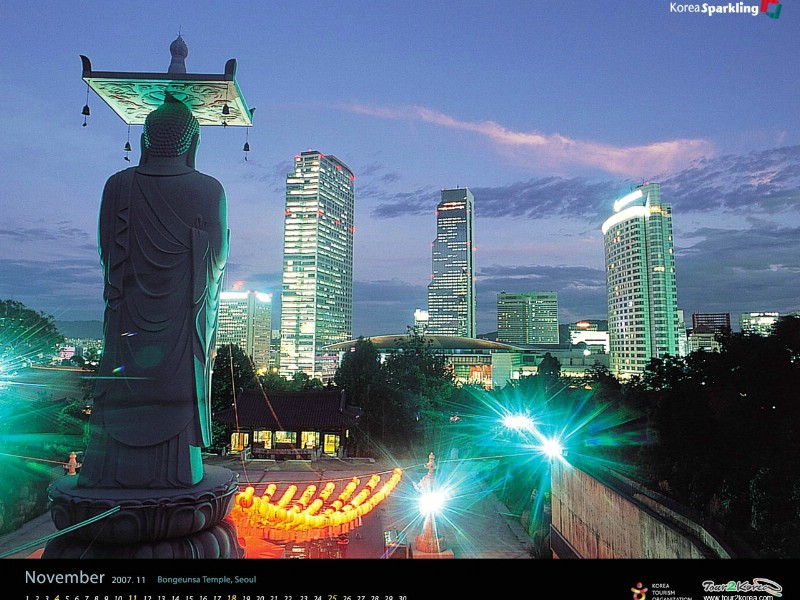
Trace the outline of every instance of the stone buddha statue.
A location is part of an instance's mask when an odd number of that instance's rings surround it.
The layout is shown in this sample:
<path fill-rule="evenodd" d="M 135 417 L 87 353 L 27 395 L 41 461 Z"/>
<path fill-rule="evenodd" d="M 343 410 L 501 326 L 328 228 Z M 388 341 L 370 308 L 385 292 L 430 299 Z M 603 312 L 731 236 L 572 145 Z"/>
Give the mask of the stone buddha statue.
<path fill-rule="evenodd" d="M 99 247 L 104 277 L 104 351 L 95 388 L 90 440 L 76 486 L 86 488 L 179 488 L 195 485 L 203 479 L 201 448 L 210 444 L 210 381 L 222 278 L 229 250 L 225 194 L 220 182 L 195 170 L 195 157 L 199 139 L 199 125 L 187 106 L 167 93 L 164 104 L 149 114 L 143 127 L 141 163 L 109 177 L 103 193 L 99 221 Z"/>

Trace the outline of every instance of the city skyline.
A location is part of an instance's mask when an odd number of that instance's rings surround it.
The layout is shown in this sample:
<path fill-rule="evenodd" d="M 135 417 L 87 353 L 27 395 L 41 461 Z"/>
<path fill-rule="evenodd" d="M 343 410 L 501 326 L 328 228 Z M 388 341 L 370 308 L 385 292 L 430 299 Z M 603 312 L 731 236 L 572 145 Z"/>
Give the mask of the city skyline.
<path fill-rule="evenodd" d="M 664 201 L 673 206 L 679 308 L 687 315 L 698 312 L 798 311 L 800 213 L 800 134 L 797 123 L 800 82 L 786 74 L 799 49 L 796 12 L 787 4 L 779 19 L 734 15 L 670 14 L 669 3 L 627 1 L 603 6 L 581 1 L 571 2 L 569 15 L 520 2 L 502 2 L 490 12 L 482 3 L 465 2 L 457 13 L 445 4 L 413 2 L 404 8 L 356 1 L 345 6 L 319 6 L 312 19 L 301 6 L 241 6 L 221 22 L 200 6 L 191 14 L 153 2 L 117 8 L 89 2 L 80 8 L 58 6 L 46 11 L 20 4 L 6 10 L 7 34 L 3 39 L 3 138 L 9 141 L 0 151 L 6 174 L 5 223 L 0 233 L 0 297 L 16 299 L 59 320 L 102 319 L 102 278 L 96 251 L 97 210 L 104 180 L 130 164 L 123 161 L 127 129 L 96 96 L 88 95 L 92 113 L 84 129 L 80 112 L 86 98 L 78 54 L 86 54 L 98 70 L 167 71 L 169 45 L 180 29 L 189 49 L 188 72 L 219 73 L 228 57 L 238 58 L 241 90 L 256 110 L 248 162 L 242 157 L 243 129 L 203 129 L 197 165 L 224 183 L 228 196 L 232 242 L 226 290 L 256 289 L 280 298 L 284 181 L 292 155 L 302 148 L 328 149 L 349 164 L 356 175 L 353 336 L 403 332 L 425 300 L 430 273 L 430 242 L 436 232 L 432 216 L 441 188 L 469 187 L 475 196 L 476 277 L 478 333 L 496 329 L 496 293 L 544 289 L 557 291 L 562 322 L 606 317 L 602 236 L 598 229 L 614 201 L 645 180 L 660 180 Z M 629 33 L 643 28 L 656 33 L 631 53 Z M 140 129 L 130 132 L 135 164 Z M 449 42 L 461 35 L 471 43 L 456 48 Z M 37 45 L 35 69 L 29 51 L 33 39 Z"/>

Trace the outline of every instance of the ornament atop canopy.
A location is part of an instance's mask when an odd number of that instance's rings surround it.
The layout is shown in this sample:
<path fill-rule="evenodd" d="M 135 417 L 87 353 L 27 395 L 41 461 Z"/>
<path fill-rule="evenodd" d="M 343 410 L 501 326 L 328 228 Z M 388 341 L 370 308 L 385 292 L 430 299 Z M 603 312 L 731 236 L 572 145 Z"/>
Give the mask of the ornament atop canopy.
<path fill-rule="evenodd" d="M 188 54 L 188 49 L 180 33 L 170 46 L 172 59 L 167 73 L 139 73 L 94 71 L 88 57 L 81 55 L 83 70 L 82 78 L 95 93 L 128 125 L 143 125 L 148 114 L 163 104 L 166 92 L 187 105 L 201 126 L 252 126 L 254 107 L 249 109 L 236 79 L 236 59 L 227 60 L 223 74 L 195 74 L 186 72 L 185 59 Z M 89 115 L 88 102 L 82 114 Z"/>

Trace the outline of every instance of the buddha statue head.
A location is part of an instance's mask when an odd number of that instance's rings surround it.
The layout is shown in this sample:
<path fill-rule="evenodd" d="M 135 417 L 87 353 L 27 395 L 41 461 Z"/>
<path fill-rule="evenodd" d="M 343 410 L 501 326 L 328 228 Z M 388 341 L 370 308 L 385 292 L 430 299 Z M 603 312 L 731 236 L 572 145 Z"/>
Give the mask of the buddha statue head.
<path fill-rule="evenodd" d="M 185 165 L 194 169 L 200 129 L 199 124 L 189 108 L 182 102 L 167 92 L 163 104 L 146 116 L 142 137 L 142 153 L 141 164 L 146 164 L 151 158 L 161 161 L 185 156 Z"/>

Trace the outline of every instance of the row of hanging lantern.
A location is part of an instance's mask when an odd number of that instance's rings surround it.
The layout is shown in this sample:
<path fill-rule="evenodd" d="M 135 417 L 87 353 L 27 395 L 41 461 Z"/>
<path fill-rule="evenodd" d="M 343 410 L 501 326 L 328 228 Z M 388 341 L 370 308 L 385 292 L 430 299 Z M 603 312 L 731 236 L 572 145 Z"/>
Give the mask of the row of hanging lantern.
<path fill-rule="evenodd" d="M 261 496 L 255 494 L 255 490 L 251 485 L 236 495 L 234 510 L 229 514 L 239 527 L 253 527 L 278 531 L 300 531 L 319 530 L 318 534 L 311 536 L 336 535 L 348 531 L 359 524 L 359 519 L 370 512 L 394 490 L 402 478 L 402 470 L 395 467 L 390 478 L 378 488 L 381 477 L 376 474 L 371 476 L 360 491 L 356 491 L 361 482 L 356 476 L 348 482 L 335 500 L 328 503 L 337 488 L 333 482 L 327 482 L 317 495 L 316 485 L 308 485 L 300 496 L 293 502 L 299 488 L 293 484 L 288 486 L 275 503 L 277 488 L 275 483 L 269 484 Z"/>

